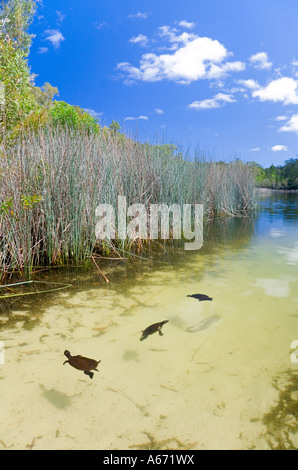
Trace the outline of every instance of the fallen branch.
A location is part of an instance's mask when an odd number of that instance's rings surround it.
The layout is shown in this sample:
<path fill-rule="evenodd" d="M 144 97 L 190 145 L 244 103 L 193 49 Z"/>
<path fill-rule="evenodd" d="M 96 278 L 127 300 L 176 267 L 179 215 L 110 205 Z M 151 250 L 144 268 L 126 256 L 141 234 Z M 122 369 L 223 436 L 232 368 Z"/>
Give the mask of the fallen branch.
<path fill-rule="evenodd" d="M 92 254 L 91 258 L 95 265 L 98 270 L 104 278 L 106 283 L 110 282 L 108 278 L 106 277 L 97 264 L 95 259 L 93 255 Z"/>

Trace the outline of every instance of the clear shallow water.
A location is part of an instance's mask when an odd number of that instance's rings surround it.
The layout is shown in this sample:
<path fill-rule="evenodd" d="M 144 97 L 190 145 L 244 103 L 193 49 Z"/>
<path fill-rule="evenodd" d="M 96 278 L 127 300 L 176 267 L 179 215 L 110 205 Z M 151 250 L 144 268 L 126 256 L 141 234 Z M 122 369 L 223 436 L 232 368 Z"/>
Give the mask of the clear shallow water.
<path fill-rule="evenodd" d="M 5 364 L 0 365 L 0 448 L 17 449 L 180 449 L 243 449 L 298 448 L 298 365 L 291 363 L 291 342 L 298 339 L 298 194 L 260 193 L 259 210 L 255 218 L 220 221 L 212 225 L 202 251 L 189 253 L 179 251 L 173 256 L 160 256 L 155 262 L 115 263 L 103 269 L 111 282 L 107 285 L 98 274 L 71 269 L 38 274 L 35 279 L 71 283 L 72 287 L 63 291 L 0 301 L 0 339 L 5 345 Z M 92 379 L 67 364 L 63 366 L 65 350 L 102 361 Z M 161 336 L 155 334 L 140 342 L 141 331 L 151 324 L 168 319 Z M 199 302 L 186 296 L 195 293 L 208 294 L 214 301 Z"/>

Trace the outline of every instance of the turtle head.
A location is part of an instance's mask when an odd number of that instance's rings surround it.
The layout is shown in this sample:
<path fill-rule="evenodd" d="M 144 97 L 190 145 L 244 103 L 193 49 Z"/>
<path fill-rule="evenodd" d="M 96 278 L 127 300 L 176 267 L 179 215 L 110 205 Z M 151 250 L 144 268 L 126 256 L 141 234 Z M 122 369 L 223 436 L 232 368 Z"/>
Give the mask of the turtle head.
<path fill-rule="evenodd" d="M 69 359 L 71 356 L 70 352 L 67 350 L 65 350 L 64 353 L 65 356 Z"/>

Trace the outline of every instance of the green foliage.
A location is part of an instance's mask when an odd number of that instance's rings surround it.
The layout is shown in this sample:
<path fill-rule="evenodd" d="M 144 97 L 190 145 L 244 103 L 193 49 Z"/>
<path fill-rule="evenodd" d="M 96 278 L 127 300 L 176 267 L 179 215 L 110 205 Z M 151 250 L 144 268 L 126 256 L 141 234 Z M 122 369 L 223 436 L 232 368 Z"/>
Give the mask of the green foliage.
<path fill-rule="evenodd" d="M 0 205 L 0 215 L 6 215 L 10 212 L 12 212 L 13 201 L 13 197 L 7 197 Z"/>
<path fill-rule="evenodd" d="M 56 101 L 53 105 L 49 111 L 49 114 L 52 120 L 53 125 L 57 127 L 59 125 L 63 127 L 65 126 L 70 127 L 77 129 L 78 125 L 79 118 L 77 113 L 74 108 L 74 107 L 63 101 Z"/>
<path fill-rule="evenodd" d="M 118 134 L 116 133 L 120 132 L 121 128 L 120 124 L 116 121 L 113 120 L 109 127 L 109 128 L 113 133 L 114 134 Z"/>
<path fill-rule="evenodd" d="M 97 134 L 99 131 L 99 127 L 95 119 L 88 113 L 82 110 L 81 108 L 74 106 L 62 101 L 55 101 L 49 110 L 49 115 L 51 119 L 51 123 L 56 127 L 65 127 L 72 128 L 76 130 L 84 130 L 94 134 Z"/>
<path fill-rule="evenodd" d="M 33 86 L 33 93 L 38 104 L 43 107 L 48 109 L 51 105 L 53 101 L 54 96 L 57 95 L 59 96 L 58 88 L 57 87 L 53 87 L 50 83 L 46 82 L 42 87 Z"/>
<path fill-rule="evenodd" d="M 22 206 L 26 209 L 34 209 L 37 205 L 38 203 L 42 201 L 42 196 L 36 194 L 30 195 L 26 195 L 22 194 L 20 198 L 20 202 Z"/>
<path fill-rule="evenodd" d="M 261 181 L 265 178 L 266 174 L 264 169 L 263 168 L 259 163 L 252 161 L 250 162 L 248 162 L 248 166 L 250 167 L 257 183 Z"/>
<path fill-rule="evenodd" d="M 257 164 L 254 162 L 249 162 L 248 164 L 252 170 L 256 180 L 258 186 L 266 188 L 279 189 L 287 189 L 289 190 L 298 189 L 298 159 L 291 158 L 291 159 L 285 161 L 284 165 L 274 166 L 273 164 L 268 168 L 262 168 L 261 165 Z"/>
<path fill-rule="evenodd" d="M 30 70 L 22 51 L 14 46 L 14 43 L 10 40 L 0 41 L 0 80 L 4 87 L 4 103 L 1 107 L 0 120 L 0 140 L 5 133 L 10 131 L 15 126 L 32 111 L 37 108 L 37 104 L 32 92 L 32 86 L 30 78 Z"/>
<path fill-rule="evenodd" d="M 24 56 L 28 56 L 32 39 L 34 36 L 27 32 L 29 27 L 32 22 L 36 9 L 36 4 L 41 2 L 39 0 L 2 0 L 0 8 L 0 21 L 1 29 L 0 36 L 8 38 L 13 41 L 16 47 L 22 50 Z"/>
<path fill-rule="evenodd" d="M 0 142 L 16 126 L 38 106 L 32 90 L 33 90 L 31 80 L 30 69 L 26 58 L 29 52 L 32 36 L 26 32 L 32 20 L 36 7 L 36 1 L 30 0 L 10 0 L 3 1 L 0 10 L 0 71 L 1 95 L 0 108 Z"/>

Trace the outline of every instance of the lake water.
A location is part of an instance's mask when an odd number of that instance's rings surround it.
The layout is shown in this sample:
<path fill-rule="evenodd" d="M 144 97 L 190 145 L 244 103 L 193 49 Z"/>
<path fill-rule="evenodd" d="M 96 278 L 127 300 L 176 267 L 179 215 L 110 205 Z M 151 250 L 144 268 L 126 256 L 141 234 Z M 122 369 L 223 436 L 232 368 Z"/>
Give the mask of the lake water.
<path fill-rule="evenodd" d="M 253 218 L 222 219 L 208 226 L 203 248 L 197 252 L 164 252 L 153 260 L 113 261 L 100 267 L 111 282 L 105 283 L 98 271 L 66 268 L 36 274 L 35 280 L 47 282 L 64 282 L 72 285 L 64 290 L 0 300 L 0 338 L 5 349 L 0 355 L 4 364 L 0 364 L 0 448 L 7 449 L 258 449 L 298 448 L 298 364 L 293 363 L 291 344 L 298 339 L 298 195 L 294 193 L 274 193 L 265 191 L 258 194 L 259 204 L 257 213 Z M 66 348 L 74 355 L 80 354 L 101 361 L 92 378 L 64 363 Z M 163 327 L 163 337 L 156 333 L 140 342 L 141 331 L 150 325 L 164 320 L 170 320 Z M 187 295 L 204 293 L 214 300 L 201 302 Z M 0 289 L 0 294 L 18 293 L 18 285 L 9 289 Z M 40 284 L 37 288 L 45 290 L 54 285 Z M 25 285 L 24 292 L 28 292 L 34 287 Z"/>

